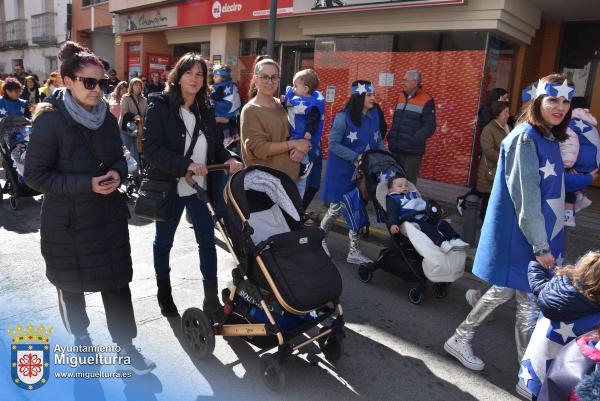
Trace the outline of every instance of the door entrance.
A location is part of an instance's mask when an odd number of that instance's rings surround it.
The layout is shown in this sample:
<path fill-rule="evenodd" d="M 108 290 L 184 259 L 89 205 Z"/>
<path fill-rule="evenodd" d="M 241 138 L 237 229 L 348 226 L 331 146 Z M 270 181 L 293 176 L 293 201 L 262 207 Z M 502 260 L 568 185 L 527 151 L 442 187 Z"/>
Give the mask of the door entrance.
<path fill-rule="evenodd" d="M 280 93 L 284 94 L 287 85 L 291 86 L 292 84 L 293 77 L 297 71 L 314 67 L 314 41 L 309 42 L 291 43 L 281 43 L 280 48 L 281 72 Z"/>

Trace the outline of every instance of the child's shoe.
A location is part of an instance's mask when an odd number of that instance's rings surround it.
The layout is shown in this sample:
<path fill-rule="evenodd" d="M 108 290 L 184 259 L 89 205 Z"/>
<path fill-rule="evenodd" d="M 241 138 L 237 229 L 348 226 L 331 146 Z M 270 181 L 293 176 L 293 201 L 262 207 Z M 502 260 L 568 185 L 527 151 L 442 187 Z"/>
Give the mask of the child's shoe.
<path fill-rule="evenodd" d="M 445 241 L 440 244 L 440 246 L 441 250 L 445 253 L 448 253 L 454 247 L 451 243 L 450 241 Z"/>
<path fill-rule="evenodd" d="M 584 195 L 582 197 L 577 199 L 574 205 L 574 209 L 575 213 L 577 213 L 582 210 L 588 207 L 592 204 L 592 201 Z"/>
<path fill-rule="evenodd" d="M 573 210 L 567 209 L 565 212 L 564 226 L 569 227 L 574 227 L 576 226 L 575 219 L 575 215 Z"/>
<path fill-rule="evenodd" d="M 310 162 L 306 164 L 300 164 L 300 179 L 304 179 L 307 178 L 311 171 L 314 163 Z"/>
<path fill-rule="evenodd" d="M 468 289 L 465 294 L 465 298 L 468 303 L 472 308 L 475 307 L 481 296 L 481 294 L 479 290 L 475 289 Z"/>

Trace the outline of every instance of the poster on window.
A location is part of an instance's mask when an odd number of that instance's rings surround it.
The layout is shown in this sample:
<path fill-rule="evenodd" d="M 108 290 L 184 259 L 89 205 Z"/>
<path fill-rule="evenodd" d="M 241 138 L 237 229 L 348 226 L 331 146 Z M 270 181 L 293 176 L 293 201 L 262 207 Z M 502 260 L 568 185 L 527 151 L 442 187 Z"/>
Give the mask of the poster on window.
<path fill-rule="evenodd" d="M 147 53 L 148 66 L 147 70 L 150 77 L 151 77 L 153 73 L 157 72 L 163 80 L 166 78 L 166 71 L 167 67 L 170 63 L 170 56 L 165 54 L 157 54 Z"/>
<path fill-rule="evenodd" d="M 465 0 L 294 0 L 294 14 L 315 13 L 338 12 L 358 10 L 380 8 L 407 7 L 417 7 L 447 5 L 464 4 Z"/>

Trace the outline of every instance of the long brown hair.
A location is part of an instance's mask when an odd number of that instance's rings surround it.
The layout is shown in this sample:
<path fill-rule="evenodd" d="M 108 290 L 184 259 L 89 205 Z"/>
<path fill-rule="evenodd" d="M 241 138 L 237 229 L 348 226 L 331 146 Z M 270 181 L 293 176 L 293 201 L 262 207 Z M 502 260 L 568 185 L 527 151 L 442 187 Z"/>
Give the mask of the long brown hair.
<path fill-rule="evenodd" d="M 523 107 L 523 112 L 518 119 L 517 124 L 528 123 L 534 127 L 543 134 L 551 132 L 556 139 L 561 143 L 569 137 L 566 131 L 571 117 L 572 108 L 571 106 L 560 124 L 550 129 L 547 126 L 541 114 L 541 109 L 543 98 L 548 95 L 541 95 L 525 104 Z M 545 85 L 548 83 L 562 84 L 566 79 L 571 85 L 572 83 L 565 75 L 559 74 L 551 74 L 542 78 L 538 81 L 538 85 Z"/>
<path fill-rule="evenodd" d="M 198 64 L 203 75 L 203 84 L 202 86 L 196 95 L 196 102 L 190 108 L 191 111 L 198 112 L 202 114 L 210 108 L 210 103 L 209 90 L 207 82 L 208 68 L 207 64 L 200 54 L 192 52 L 188 52 L 181 57 L 169 73 L 167 83 L 168 93 L 174 101 L 177 107 L 183 105 L 184 101 L 179 82 L 184 73 L 192 69 L 195 64 Z M 199 110 L 194 109 L 199 108 Z"/>
<path fill-rule="evenodd" d="M 600 302 L 600 251 L 590 251 L 578 260 L 575 266 L 566 266 L 557 270 L 556 273 L 557 276 L 566 276 L 570 279 L 572 283 L 585 297 L 594 302 Z"/>

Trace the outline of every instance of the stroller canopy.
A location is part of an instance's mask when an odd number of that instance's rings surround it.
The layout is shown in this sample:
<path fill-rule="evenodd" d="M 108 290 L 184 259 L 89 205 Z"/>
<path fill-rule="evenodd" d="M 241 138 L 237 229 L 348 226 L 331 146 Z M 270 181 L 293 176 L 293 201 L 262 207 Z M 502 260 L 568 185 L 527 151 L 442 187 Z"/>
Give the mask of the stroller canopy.
<path fill-rule="evenodd" d="M 381 150 L 369 150 L 363 154 L 358 168 L 364 175 L 366 179 L 366 185 L 367 191 L 371 194 L 375 194 L 377 186 L 380 181 L 387 180 L 397 175 L 404 177 L 407 176 L 399 161 L 389 152 Z"/>

